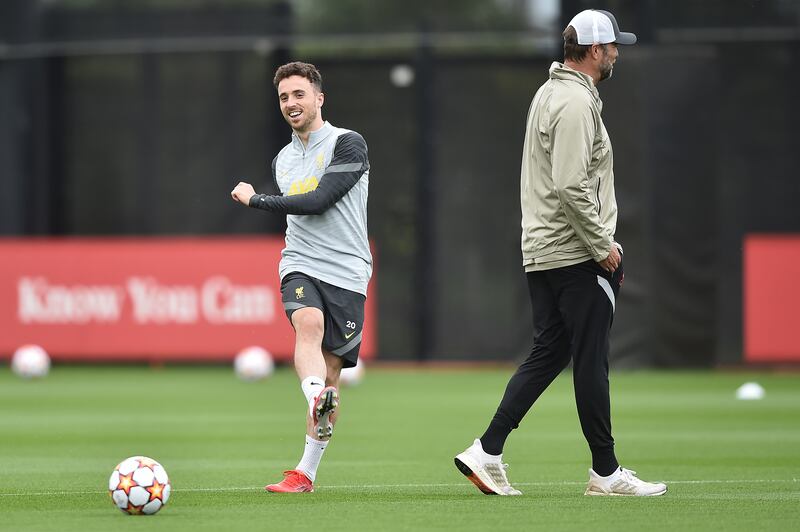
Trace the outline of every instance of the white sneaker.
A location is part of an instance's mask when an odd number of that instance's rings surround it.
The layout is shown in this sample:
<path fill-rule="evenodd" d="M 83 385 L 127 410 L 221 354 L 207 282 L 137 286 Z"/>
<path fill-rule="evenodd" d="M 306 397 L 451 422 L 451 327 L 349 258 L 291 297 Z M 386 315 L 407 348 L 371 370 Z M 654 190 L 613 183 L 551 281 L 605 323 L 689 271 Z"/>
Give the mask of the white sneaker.
<path fill-rule="evenodd" d="M 607 477 L 603 477 L 597 474 L 593 469 L 589 469 L 589 481 L 584 495 L 601 496 L 656 496 L 663 495 L 667 490 L 667 486 L 663 483 L 652 483 L 646 482 L 638 478 L 635 471 L 630 470 L 619 467 L 616 471 Z"/>
<path fill-rule="evenodd" d="M 463 452 L 457 455 L 454 460 L 456 467 L 463 474 L 485 494 L 492 495 L 496 494 L 506 496 L 521 495 L 522 493 L 511 486 L 506 475 L 507 464 L 502 464 L 502 455 L 496 457 L 485 453 L 479 439 L 476 439 L 473 444 Z"/>

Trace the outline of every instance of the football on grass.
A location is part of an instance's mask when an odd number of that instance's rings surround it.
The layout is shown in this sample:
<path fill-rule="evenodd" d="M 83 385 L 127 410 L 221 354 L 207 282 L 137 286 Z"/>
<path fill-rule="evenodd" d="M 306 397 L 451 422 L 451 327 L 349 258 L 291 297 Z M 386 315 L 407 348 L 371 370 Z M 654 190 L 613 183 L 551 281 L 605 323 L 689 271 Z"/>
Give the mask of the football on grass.
<path fill-rule="evenodd" d="M 17 375 L 24 378 L 42 378 L 48 374 L 50 367 L 50 358 L 45 350 L 41 347 L 37 345 L 23 345 L 14 352 L 11 363 L 12 371 Z"/>
<path fill-rule="evenodd" d="M 115 505 L 123 512 L 133 515 L 152 515 L 159 511 L 168 501 L 171 488 L 167 473 L 163 467 L 156 461 L 150 458 L 142 456 L 135 456 L 126 459 L 116 466 L 109 479 L 109 493 Z"/>
<path fill-rule="evenodd" d="M 342 385 L 350 387 L 360 384 L 364 378 L 365 372 L 365 368 L 363 363 L 359 357 L 356 366 L 349 368 L 342 369 L 340 375 L 340 381 Z"/>
<path fill-rule="evenodd" d="M 240 351 L 236 356 L 234 360 L 234 371 L 239 378 L 246 381 L 254 381 L 263 379 L 271 376 L 274 370 L 274 361 L 270 353 L 263 348 L 258 346 L 251 346 Z"/>

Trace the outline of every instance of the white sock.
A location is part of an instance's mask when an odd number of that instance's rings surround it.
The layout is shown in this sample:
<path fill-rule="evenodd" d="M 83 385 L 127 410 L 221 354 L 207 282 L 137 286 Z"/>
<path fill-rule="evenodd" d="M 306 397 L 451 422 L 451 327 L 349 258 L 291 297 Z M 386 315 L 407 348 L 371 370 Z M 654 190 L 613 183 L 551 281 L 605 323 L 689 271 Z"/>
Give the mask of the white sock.
<path fill-rule="evenodd" d="M 301 389 L 306 398 L 309 403 L 324 389 L 325 385 L 324 379 L 316 376 L 311 376 L 304 379 L 301 383 Z"/>
<path fill-rule="evenodd" d="M 303 472 L 313 482 L 315 479 L 317 470 L 328 442 L 318 441 L 306 435 L 305 450 L 302 458 L 295 469 Z"/>

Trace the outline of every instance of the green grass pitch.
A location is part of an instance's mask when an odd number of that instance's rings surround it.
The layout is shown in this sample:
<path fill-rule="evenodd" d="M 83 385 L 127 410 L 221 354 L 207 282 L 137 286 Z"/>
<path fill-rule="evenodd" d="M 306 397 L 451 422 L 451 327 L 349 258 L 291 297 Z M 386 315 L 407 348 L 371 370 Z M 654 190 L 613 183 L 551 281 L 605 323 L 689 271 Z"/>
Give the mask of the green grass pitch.
<path fill-rule="evenodd" d="M 0 368 L 0 530 L 108 531 L 113 530 L 217 531 L 252 530 L 697 530 L 796 530 L 800 519 L 800 374 L 696 372 L 614 372 L 611 379 L 614 429 L 619 460 L 648 480 L 667 480 L 670 492 L 660 498 L 584 497 L 583 492 L 590 461 L 576 416 L 570 375 L 564 374 L 550 387 L 509 440 L 505 452 L 511 481 L 525 493 L 522 497 L 483 496 L 454 468 L 453 457 L 482 433 L 499 400 L 511 370 L 398 370 L 370 368 L 362 385 L 343 390 L 340 422 L 319 470 L 316 493 L 295 495 L 267 494 L 262 488 L 296 465 L 304 442 L 304 403 L 294 372 L 281 367 L 271 379 L 253 384 L 237 381 L 228 367 L 114 367 L 56 366 L 44 381 L 24 381 Z M 114 507 L 106 491 L 108 475 L 120 460 L 138 453 L 156 458 L 167 468 L 174 489 L 168 505 L 155 516 L 126 516 Z M 767 396 L 761 401 L 736 401 L 733 391 L 749 379 L 762 383 Z"/>

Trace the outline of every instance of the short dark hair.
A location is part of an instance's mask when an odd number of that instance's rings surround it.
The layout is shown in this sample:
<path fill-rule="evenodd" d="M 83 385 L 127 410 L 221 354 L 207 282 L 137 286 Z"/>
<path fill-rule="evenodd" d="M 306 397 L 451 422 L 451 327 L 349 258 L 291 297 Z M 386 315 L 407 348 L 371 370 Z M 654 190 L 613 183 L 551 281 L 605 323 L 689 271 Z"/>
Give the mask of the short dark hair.
<path fill-rule="evenodd" d="M 578 45 L 577 32 L 573 26 L 567 26 L 562 35 L 564 39 L 564 59 L 565 61 L 569 60 L 579 62 L 585 57 L 592 45 Z"/>
<path fill-rule="evenodd" d="M 277 69 L 273 80 L 274 86 L 277 89 L 280 82 L 284 79 L 293 76 L 300 76 L 305 78 L 316 88 L 318 92 L 322 92 L 322 78 L 320 72 L 313 64 L 296 61 L 285 64 L 281 66 Z"/>

